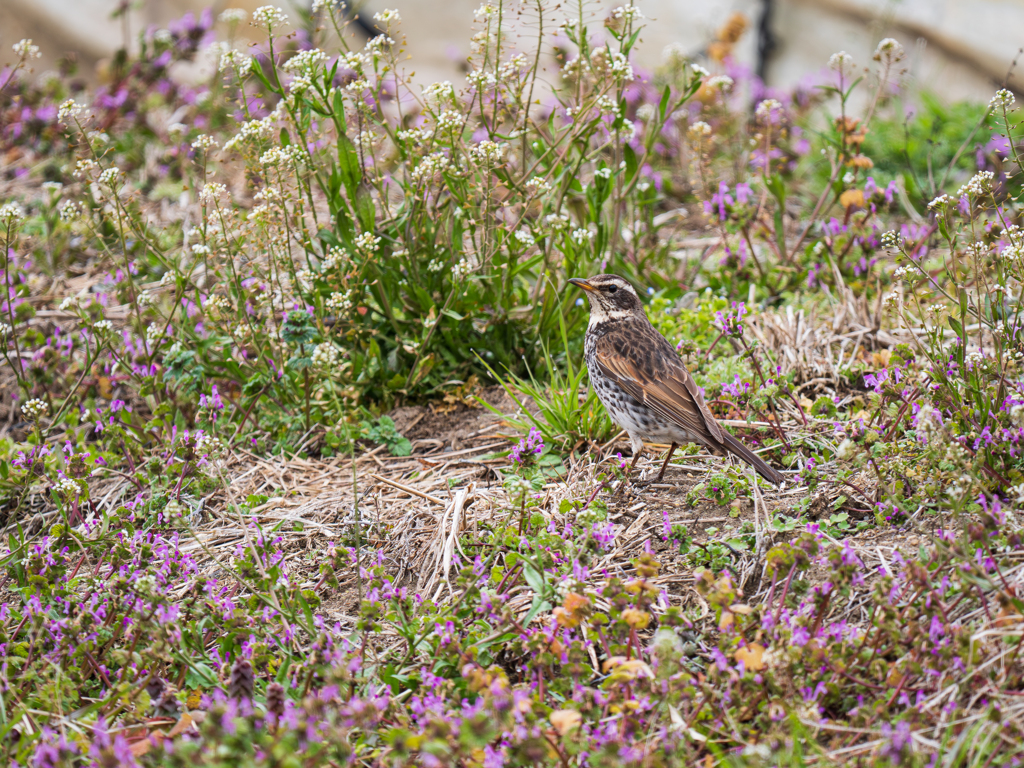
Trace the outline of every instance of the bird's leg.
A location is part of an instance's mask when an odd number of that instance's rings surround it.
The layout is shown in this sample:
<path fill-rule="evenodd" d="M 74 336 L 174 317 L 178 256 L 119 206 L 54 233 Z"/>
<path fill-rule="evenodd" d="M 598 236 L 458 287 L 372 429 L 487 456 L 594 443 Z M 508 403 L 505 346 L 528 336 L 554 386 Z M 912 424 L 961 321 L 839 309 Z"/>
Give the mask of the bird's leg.
<path fill-rule="evenodd" d="M 659 473 L 655 482 L 660 482 L 662 479 L 671 458 L 674 452 L 677 447 L 677 443 L 672 443 L 669 449 L 664 462 Z"/>
<path fill-rule="evenodd" d="M 633 471 L 641 455 L 642 451 L 638 451 L 634 453 L 633 459 L 629 467 L 628 474 L 632 474 Z"/>
<path fill-rule="evenodd" d="M 633 459 L 629 468 L 629 474 L 631 474 L 643 452 L 643 441 L 638 437 L 631 435 L 630 434 L 631 446 L 633 453 Z"/>

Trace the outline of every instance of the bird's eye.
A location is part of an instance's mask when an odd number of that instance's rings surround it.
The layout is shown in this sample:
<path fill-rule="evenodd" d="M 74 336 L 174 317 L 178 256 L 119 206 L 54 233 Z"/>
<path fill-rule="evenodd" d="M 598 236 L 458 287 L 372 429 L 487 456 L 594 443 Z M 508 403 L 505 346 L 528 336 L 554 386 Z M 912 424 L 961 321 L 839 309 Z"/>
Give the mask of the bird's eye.
<path fill-rule="evenodd" d="M 617 286 L 613 284 L 614 285 L 610 285 L 607 289 L 608 292 L 613 294 L 614 293 L 618 290 Z"/>

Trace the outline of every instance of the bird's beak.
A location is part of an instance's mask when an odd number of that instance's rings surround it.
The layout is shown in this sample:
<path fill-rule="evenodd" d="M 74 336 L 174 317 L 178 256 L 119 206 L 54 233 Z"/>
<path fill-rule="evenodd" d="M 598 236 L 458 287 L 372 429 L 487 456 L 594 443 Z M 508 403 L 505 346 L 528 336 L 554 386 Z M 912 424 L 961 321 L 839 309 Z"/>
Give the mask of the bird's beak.
<path fill-rule="evenodd" d="M 568 282 L 573 284 L 582 289 L 589 292 L 597 290 L 596 288 L 590 284 L 587 280 L 580 278 L 571 278 Z"/>

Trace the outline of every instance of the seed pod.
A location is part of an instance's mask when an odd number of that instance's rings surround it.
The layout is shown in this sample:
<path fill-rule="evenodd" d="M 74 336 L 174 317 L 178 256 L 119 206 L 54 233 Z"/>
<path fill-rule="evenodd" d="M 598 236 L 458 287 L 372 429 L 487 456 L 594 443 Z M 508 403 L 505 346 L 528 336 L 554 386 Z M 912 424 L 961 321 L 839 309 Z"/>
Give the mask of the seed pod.
<path fill-rule="evenodd" d="M 285 698 L 285 690 L 281 684 L 274 682 L 267 685 L 266 698 L 266 707 L 268 712 L 274 714 L 278 717 L 282 716 L 284 712 Z"/>
<path fill-rule="evenodd" d="M 252 666 L 250 661 L 246 659 L 238 659 L 232 666 L 229 682 L 228 691 L 230 697 L 237 699 L 243 699 L 252 700 L 254 689 L 254 675 Z"/>

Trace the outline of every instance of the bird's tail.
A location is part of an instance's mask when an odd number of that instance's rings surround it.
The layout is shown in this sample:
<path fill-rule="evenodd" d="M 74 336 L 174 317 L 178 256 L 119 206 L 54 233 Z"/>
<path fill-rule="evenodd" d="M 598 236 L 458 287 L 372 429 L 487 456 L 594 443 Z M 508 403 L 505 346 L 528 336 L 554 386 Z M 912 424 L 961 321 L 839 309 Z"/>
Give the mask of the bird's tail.
<path fill-rule="evenodd" d="M 725 448 L 749 464 L 765 479 L 771 483 L 778 485 L 783 482 L 784 477 L 730 434 L 722 428 L 723 444 Z"/>

